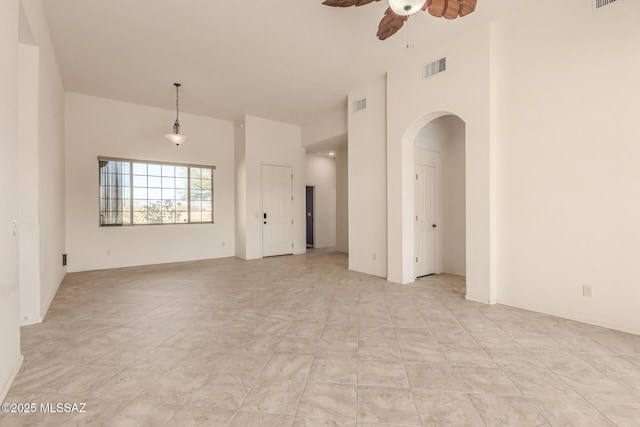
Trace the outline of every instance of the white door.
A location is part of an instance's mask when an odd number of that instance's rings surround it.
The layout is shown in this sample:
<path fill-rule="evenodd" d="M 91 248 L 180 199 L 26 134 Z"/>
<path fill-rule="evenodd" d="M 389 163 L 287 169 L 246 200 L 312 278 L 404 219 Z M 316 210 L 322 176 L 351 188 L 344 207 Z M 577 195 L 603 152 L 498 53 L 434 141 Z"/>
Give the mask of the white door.
<path fill-rule="evenodd" d="M 293 254 L 293 176 L 292 167 L 282 166 L 263 165 L 262 175 L 263 225 L 263 257 L 289 254 Z"/>
<path fill-rule="evenodd" d="M 421 165 L 415 165 L 415 239 L 415 276 L 418 277 L 436 273 L 437 230 L 435 197 L 436 193 L 436 167 Z"/>

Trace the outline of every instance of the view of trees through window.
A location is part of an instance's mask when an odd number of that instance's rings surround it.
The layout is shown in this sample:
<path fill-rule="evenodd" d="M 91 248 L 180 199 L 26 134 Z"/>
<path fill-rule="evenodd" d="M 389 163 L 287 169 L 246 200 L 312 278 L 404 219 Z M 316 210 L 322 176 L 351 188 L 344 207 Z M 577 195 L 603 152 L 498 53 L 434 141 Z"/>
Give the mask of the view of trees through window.
<path fill-rule="evenodd" d="M 99 159 L 100 173 L 100 225 L 128 225 L 194 223 L 213 222 L 213 167 L 172 164 L 162 164 L 133 161 Z"/>

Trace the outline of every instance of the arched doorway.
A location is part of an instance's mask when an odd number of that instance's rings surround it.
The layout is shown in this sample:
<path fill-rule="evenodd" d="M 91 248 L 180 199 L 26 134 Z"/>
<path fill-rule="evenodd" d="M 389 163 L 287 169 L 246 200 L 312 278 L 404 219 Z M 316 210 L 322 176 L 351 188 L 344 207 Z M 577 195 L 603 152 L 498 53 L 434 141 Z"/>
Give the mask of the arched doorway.
<path fill-rule="evenodd" d="M 401 134 L 400 143 L 392 146 L 388 141 L 388 196 L 389 200 L 388 219 L 388 277 L 391 282 L 408 283 L 415 281 L 414 229 L 415 223 L 414 188 L 415 174 L 414 144 L 417 136 L 425 125 L 442 116 L 456 116 L 465 125 L 465 253 L 466 299 L 491 304 L 496 302 L 495 269 L 491 266 L 495 261 L 495 193 L 493 189 L 495 170 L 492 161 L 495 154 L 491 149 L 490 133 L 486 121 L 472 115 L 470 120 L 459 114 L 444 110 L 440 110 L 423 114 L 408 123 Z"/>
<path fill-rule="evenodd" d="M 466 276 L 465 169 L 465 124 L 459 117 L 452 115 L 444 115 L 433 120 L 424 126 L 417 135 L 414 141 L 414 210 L 415 214 L 414 231 L 414 274 L 415 278 L 435 274 L 445 273 L 461 276 Z"/>

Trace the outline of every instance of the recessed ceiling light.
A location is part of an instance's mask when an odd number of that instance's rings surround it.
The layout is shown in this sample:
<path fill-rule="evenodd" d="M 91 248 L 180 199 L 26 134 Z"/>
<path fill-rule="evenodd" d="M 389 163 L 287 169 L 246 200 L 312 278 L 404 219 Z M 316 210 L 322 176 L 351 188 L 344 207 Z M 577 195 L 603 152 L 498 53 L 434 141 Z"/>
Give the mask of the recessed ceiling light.
<path fill-rule="evenodd" d="M 329 152 L 330 157 L 331 156 L 335 156 L 336 153 L 332 151 L 333 152 Z"/>

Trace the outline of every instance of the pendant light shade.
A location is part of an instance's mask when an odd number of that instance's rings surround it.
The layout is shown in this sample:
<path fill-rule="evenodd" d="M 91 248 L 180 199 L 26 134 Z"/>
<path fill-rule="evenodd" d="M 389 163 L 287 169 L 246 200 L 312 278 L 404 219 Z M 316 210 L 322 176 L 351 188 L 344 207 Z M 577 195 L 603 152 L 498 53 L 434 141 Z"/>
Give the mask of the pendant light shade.
<path fill-rule="evenodd" d="M 182 143 L 186 141 L 186 136 L 182 135 L 178 133 L 174 133 L 172 134 L 166 134 L 165 137 L 166 138 L 177 146 L 181 145 Z"/>
<path fill-rule="evenodd" d="M 182 85 L 179 83 L 173 83 L 176 88 L 176 119 L 173 128 L 173 133 L 165 135 L 165 138 L 174 143 L 177 147 L 186 141 L 186 136 L 181 134 L 180 134 L 179 111 L 179 87 Z"/>
<path fill-rule="evenodd" d="M 394 13 L 400 16 L 407 16 L 419 12 L 425 3 L 425 0 L 388 0 L 390 8 L 392 9 Z"/>

